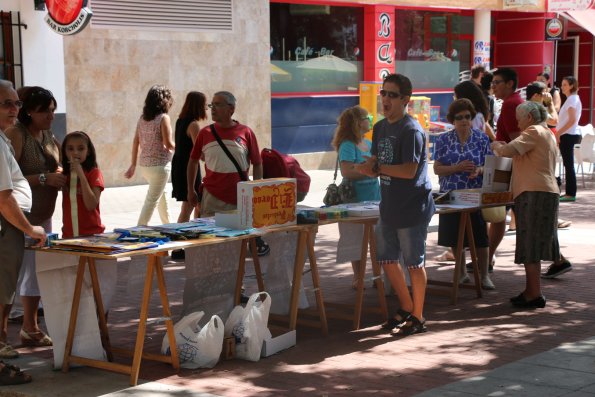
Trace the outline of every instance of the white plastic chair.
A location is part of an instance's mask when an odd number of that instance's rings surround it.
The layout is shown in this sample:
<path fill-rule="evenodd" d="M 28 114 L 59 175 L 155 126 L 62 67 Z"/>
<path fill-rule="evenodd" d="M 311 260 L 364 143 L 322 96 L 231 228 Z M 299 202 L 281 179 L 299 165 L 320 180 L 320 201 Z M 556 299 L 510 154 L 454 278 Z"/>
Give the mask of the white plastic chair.
<path fill-rule="evenodd" d="M 590 124 L 580 129 L 586 133 L 583 136 L 582 141 L 580 145 L 580 149 L 581 167 L 583 162 L 589 162 L 589 170 L 592 179 L 594 177 L 595 151 L 595 131 Z"/>

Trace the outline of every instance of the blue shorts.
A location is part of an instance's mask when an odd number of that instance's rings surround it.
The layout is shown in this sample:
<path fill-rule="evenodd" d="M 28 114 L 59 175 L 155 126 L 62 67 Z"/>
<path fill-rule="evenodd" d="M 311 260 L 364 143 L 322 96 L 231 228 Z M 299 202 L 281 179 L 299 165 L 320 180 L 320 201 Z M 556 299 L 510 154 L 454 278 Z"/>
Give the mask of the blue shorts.
<path fill-rule="evenodd" d="M 377 259 L 380 264 L 399 262 L 407 268 L 423 268 L 425 265 L 425 252 L 428 224 L 425 222 L 415 226 L 407 228 L 395 228 L 387 225 L 380 222 L 376 228 L 377 244 Z"/>

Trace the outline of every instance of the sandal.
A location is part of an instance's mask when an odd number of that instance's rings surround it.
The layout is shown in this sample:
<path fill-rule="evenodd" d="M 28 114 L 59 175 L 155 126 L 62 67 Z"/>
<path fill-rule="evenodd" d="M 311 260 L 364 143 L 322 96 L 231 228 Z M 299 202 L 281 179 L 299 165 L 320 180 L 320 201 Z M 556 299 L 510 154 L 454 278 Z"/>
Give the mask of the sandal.
<path fill-rule="evenodd" d="M 16 385 L 28 383 L 32 382 L 32 377 L 28 374 L 20 370 L 20 368 L 13 365 L 8 364 L 0 360 L 0 386 Z"/>
<path fill-rule="evenodd" d="M 47 335 L 41 331 L 32 332 L 28 332 L 21 328 L 20 332 L 21 342 L 23 346 L 30 346 L 37 347 L 52 346 L 53 344 L 52 339 Z"/>
<path fill-rule="evenodd" d="M 417 318 L 415 316 L 411 315 L 408 321 L 400 327 L 393 330 L 391 333 L 394 336 L 407 336 L 415 334 L 427 332 L 427 328 L 425 325 L 425 320 L 421 321 Z"/>
<path fill-rule="evenodd" d="M 10 359 L 17 358 L 19 355 L 18 351 L 15 350 L 12 346 L 5 342 L 0 342 L 0 359 Z"/>
<path fill-rule="evenodd" d="M 401 327 L 404 324 L 412 317 L 411 313 L 401 309 L 399 309 L 393 317 L 389 318 L 386 322 L 381 325 L 381 328 L 387 330 L 392 331 L 393 329 Z"/>
<path fill-rule="evenodd" d="M 440 255 L 433 258 L 434 261 L 438 262 L 442 262 L 455 261 L 454 255 L 452 254 L 450 250 L 446 250 Z"/>

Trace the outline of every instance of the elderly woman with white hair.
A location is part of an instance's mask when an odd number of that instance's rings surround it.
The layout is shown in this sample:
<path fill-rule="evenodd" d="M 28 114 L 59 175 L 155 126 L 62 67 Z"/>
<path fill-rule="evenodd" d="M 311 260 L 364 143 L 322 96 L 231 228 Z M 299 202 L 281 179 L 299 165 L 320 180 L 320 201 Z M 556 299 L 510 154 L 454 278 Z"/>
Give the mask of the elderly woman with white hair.
<path fill-rule="evenodd" d="M 547 112 L 543 106 L 535 102 L 528 101 L 519 105 L 516 110 L 516 116 L 521 135 L 509 143 L 499 142 L 492 143 L 492 151 L 499 156 L 513 158 L 512 175 L 512 191 L 515 203 L 515 210 L 517 226 L 516 236 L 515 263 L 524 265 L 526 274 L 526 286 L 524 291 L 510 300 L 515 307 L 528 308 L 545 308 L 546 300 L 542 294 L 540 281 L 541 261 L 546 260 L 558 263 L 561 259 L 557 231 L 557 224 L 559 201 L 559 188 L 556 181 L 555 174 L 557 147 L 554 135 L 546 126 Z"/>

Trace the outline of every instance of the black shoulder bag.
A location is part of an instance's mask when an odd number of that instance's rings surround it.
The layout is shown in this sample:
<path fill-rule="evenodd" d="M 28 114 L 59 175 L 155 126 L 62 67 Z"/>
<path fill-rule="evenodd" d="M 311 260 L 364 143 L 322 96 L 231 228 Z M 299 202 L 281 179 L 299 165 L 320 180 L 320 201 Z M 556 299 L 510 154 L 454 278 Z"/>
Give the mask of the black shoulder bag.
<path fill-rule="evenodd" d="M 238 163 L 229 150 L 222 141 L 217 132 L 216 131 L 214 124 L 210 124 L 210 129 L 213 135 L 224 152 L 228 157 L 231 161 L 235 167 L 242 181 L 247 181 L 248 179 L 246 173 L 242 171 Z"/>

